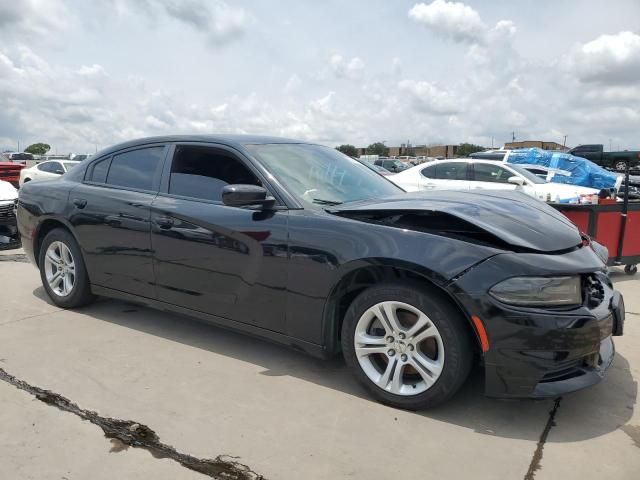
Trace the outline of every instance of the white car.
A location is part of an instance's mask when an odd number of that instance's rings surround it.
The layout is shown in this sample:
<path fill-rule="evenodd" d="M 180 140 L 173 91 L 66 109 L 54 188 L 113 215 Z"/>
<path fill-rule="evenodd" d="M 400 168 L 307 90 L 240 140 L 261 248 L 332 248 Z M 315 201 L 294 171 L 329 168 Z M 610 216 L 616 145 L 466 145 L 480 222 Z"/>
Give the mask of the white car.
<path fill-rule="evenodd" d="M 25 183 L 31 181 L 50 180 L 58 178 L 76 165 L 80 163 L 79 161 L 59 160 L 52 160 L 50 161 L 46 161 L 29 168 L 22 169 L 20 173 L 19 186 L 21 186 Z"/>
<path fill-rule="evenodd" d="M 394 175 L 386 177 L 407 191 L 448 190 L 520 190 L 529 195 L 544 201 L 568 200 L 583 195 L 591 195 L 599 193 L 597 189 L 572 185 L 553 183 L 549 183 L 521 166 L 490 160 L 458 159 L 435 161 L 419 165 Z"/>

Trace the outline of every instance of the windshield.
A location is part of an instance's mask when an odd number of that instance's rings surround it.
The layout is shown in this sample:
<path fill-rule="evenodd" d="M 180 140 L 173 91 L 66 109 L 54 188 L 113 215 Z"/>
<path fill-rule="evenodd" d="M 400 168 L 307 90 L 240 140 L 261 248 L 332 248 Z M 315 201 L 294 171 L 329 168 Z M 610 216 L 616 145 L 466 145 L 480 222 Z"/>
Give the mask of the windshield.
<path fill-rule="evenodd" d="M 534 184 L 541 184 L 548 183 L 543 179 L 524 168 L 518 165 L 509 164 L 509 167 L 524 177 L 529 181 Z"/>
<path fill-rule="evenodd" d="M 258 145 L 247 145 L 248 149 L 262 161 L 265 165 L 287 188 L 292 193 L 304 202 L 327 205 L 387 196 L 402 193 L 401 189 L 368 167 L 332 148 L 317 145 L 299 144 L 262 144 Z"/>

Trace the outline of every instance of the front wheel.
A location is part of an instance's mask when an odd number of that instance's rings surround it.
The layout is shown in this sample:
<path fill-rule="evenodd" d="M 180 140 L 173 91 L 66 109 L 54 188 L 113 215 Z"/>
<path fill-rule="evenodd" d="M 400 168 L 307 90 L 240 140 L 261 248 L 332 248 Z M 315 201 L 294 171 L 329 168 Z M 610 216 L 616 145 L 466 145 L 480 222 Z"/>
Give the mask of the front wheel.
<path fill-rule="evenodd" d="M 373 286 L 361 293 L 350 306 L 345 317 L 342 330 L 342 347 L 346 362 L 358 380 L 381 402 L 395 407 L 414 410 L 432 407 L 450 398 L 461 386 L 467 378 L 472 362 L 472 351 L 471 338 L 465 320 L 459 311 L 447 301 L 439 291 L 414 282 L 400 282 L 391 284 Z"/>
<path fill-rule="evenodd" d="M 92 302 L 95 297 L 91 292 L 89 279 L 80 249 L 74 238 L 66 229 L 54 229 L 45 236 L 40 251 L 38 264 L 40 269 L 41 278 L 43 286 L 51 300 L 58 306 L 62 308 L 73 308 L 83 306 Z"/>

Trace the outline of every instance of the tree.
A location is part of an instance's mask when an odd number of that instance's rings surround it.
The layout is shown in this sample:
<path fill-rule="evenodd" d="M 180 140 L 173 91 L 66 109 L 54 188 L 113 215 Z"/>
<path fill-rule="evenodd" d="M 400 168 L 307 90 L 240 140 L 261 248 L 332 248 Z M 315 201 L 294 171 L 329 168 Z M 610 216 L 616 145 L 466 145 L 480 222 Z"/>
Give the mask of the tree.
<path fill-rule="evenodd" d="M 36 143 L 31 145 L 30 145 L 23 151 L 36 155 L 44 155 L 49 151 L 51 147 L 48 144 L 44 143 Z"/>
<path fill-rule="evenodd" d="M 389 148 L 384 145 L 384 143 L 380 142 L 376 142 L 371 144 L 367 147 L 367 154 L 374 155 L 384 156 L 388 156 L 389 154 Z"/>
<path fill-rule="evenodd" d="M 356 157 L 358 156 L 357 149 L 355 146 L 348 144 L 344 144 L 337 147 L 336 148 L 336 149 L 344 154 L 349 156 L 352 157 Z"/>
<path fill-rule="evenodd" d="M 471 154 L 477 152 L 483 151 L 486 149 L 481 146 L 468 143 L 462 143 L 457 147 L 456 155 L 460 157 L 467 157 Z"/>

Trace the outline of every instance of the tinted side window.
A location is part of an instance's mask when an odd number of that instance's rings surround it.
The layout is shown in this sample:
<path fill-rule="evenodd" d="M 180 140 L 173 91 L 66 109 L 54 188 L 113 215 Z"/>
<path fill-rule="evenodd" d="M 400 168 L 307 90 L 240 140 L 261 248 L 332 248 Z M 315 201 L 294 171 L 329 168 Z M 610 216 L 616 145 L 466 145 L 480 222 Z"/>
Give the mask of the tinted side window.
<path fill-rule="evenodd" d="M 86 178 L 87 181 L 99 183 L 105 183 L 110 162 L 111 156 L 96 162 L 91 166 Z"/>
<path fill-rule="evenodd" d="M 261 186 L 259 179 L 238 159 L 226 151 L 210 147 L 194 146 L 177 146 L 172 163 L 169 185 L 169 193 L 171 194 L 221 202 L 223 187 L 230 184 L 248 184 Z"/>
<path fill-rule="evenodd" d="M 432 165 L 421 170 L 421 174 L 426 177 L 429 178 L 436 178 L 436 165 Z"/>
<path fill-rule="evenodd" d="M 474 180 L 477 181 L 487 182 L 504 183 L 508 183 L 508 178 L 514 176 L 511 172 L 497 165 L 483 164 L 474 164 Z"/>
<path fill-rule="evenodd" d="M 49 173 L 54 173 L 57 169 L 61 169 L 62 168 L 58 162 L 48 162 L 37 165 L 38 170 Z"/>
<path fill-rule="evenodd" d="M 449 162 L 437 165 L 436 166 L 436 174 L 435 178 L 439 179 L 448 180 L 467 180 L 467 163 L 459 162 Z"/>
<path fill-rule="evenodd" d="M 111 185 L 144 190 L 152 190 L 155 175 L 158 168 L 164 155 L 164 146 L 139 149 L 116 155 L 113 158 L 108 173 L 106 183 Z"/>

